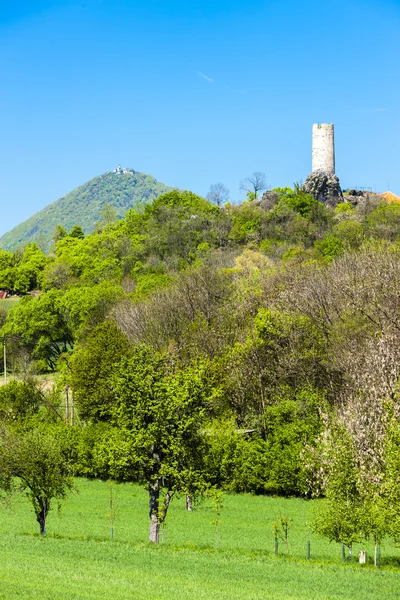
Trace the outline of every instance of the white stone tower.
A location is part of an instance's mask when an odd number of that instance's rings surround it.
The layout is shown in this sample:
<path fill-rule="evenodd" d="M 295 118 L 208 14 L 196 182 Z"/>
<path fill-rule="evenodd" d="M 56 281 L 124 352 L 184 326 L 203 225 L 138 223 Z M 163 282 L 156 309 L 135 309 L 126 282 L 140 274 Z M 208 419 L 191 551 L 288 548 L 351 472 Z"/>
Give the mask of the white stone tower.
<path fill-rule="evenodd" d="M 335 174 L 335 160 L 334 137 L 334 124 L 313 124 L 312 131 L 312 172 L 319 171 L 323 171 L 329 174 Z"/>

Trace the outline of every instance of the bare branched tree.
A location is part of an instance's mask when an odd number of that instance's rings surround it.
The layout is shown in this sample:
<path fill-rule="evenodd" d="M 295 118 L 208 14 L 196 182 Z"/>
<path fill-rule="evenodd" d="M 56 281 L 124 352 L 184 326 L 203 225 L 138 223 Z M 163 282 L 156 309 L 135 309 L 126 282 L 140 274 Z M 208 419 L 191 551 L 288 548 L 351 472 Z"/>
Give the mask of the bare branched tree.
<path fill-rule="evenodd" d="M 206 197 L 211 202 L 215 204 L 219 207 L 223 204 L 227 202 L 229 198 L 229 191 L 223 183 L 219 182 L 218 183 L 212 184 L 208 193 Z"/>
<path fill-rule="evenodd" d="M 254 172 L 252 175 L 244 179 L 240 184 L 240 190 L 245 191 L 249 200 L 254 200 L 258 198 L 258 192 L 264 190 L 268 187 L 265 173 L 261 172 Z"/>

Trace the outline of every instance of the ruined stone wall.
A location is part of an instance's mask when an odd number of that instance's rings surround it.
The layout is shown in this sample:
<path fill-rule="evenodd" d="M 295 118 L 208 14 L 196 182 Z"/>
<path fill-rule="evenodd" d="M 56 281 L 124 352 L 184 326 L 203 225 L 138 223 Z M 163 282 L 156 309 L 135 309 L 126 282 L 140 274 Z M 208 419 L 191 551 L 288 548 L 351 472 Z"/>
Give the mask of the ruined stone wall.
<path fill-rule="evenodd" d="M 335 161 L 334 138 L 334 124 L 313 124 L 312 133 L 312 172 L 319 171 L 323 171 L 329 174 L 335 174 Z"/>

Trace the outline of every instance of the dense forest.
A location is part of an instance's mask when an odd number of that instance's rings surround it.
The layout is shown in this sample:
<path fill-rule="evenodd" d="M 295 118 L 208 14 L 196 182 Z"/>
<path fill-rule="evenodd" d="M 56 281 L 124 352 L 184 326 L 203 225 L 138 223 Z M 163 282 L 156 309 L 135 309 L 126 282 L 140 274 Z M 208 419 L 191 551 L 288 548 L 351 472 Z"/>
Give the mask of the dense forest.
<path fill-rule="evenodd" d="M 213 204 L 190 192 L 170 191 L 141 209 L 130 209 L 120 221 L 111 207 L 106 207 L 93 233 L 85 235 L 78 223 L 68 231 L 59 225 L 54 232 L 51 250 L 46 256 L 34 242 L 16 252 L 0 251 L 0 286 L 22 296 L 9 311 L 1 308 L 0 316 L 7 355 L 7 369 L 16 376 L 0 389 L 1 432 L 0 443 L 1 488 L 7 492 L 22 481 L 31 497 L 42 531 L 52 498 L 62 498 L 72 486 L 72 475 L 143 483 L 149 490 L 152 541 L 156 541 L 173 495 L 186 494 L 190 500 L 215 490 L 327 498 L 314 525 L 321 534 L 350 546 L 355 540 L 373 537 L 377 546 L 385 535 L 400 539 L 400 403 L 398 386 L 400 371 L 400 206 L 369 195 L 328 207 L 297 187 L 271 190 L 260 199 L 252 197 L 238 206 Z M 42 385 L 44 373 L 54 373 L 55 386 Z M 37 464 L 45 465 L 40 480 Z"/>

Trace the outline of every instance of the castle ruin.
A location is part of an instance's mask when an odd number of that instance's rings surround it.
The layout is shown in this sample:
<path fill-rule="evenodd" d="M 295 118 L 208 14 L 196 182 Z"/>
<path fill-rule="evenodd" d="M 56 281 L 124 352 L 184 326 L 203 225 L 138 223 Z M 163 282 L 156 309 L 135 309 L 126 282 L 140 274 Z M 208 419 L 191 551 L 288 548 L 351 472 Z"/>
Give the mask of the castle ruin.
<path fill-rule="evenodd" d="M 329 174 L 335 174 L 335 159 L 334 136 L 334 124 L 313 124 L 312 131 L 312 172 L 323 171 Z"/>
<path fill-rule="evenodd" d="M 334 124 L 313 124 L 312 129 L 312 172 L 307 178 L 303 186 L 304 191 L 311 194 L 319 201 L 329 205 L 335 205 L 343 200 L 339 179 L 335 174 L 335 157 L 334 134 Z"/>

